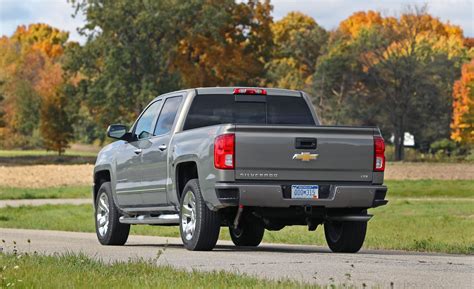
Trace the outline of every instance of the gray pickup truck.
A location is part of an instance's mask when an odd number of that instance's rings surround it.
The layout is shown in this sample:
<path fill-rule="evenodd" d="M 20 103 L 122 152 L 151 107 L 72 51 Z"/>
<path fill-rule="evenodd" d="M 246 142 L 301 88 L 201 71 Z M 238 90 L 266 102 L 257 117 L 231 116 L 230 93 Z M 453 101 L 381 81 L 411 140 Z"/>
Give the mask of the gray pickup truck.
<path fill-rule="evenodd" d="M 270 88 L 241 88 L 217 87 L 182 90 L 158 96 L 146 107 L 130 129 L 123 125 L 115 124 L 109 126 L 107 135 L 118 140 L 100 150 L 94 170 L 93 196 L 95 207 L 97 237 L 102 245 L 123 245 L 127 240 L 131 224 L 178 226 L 184 246 L 189 250 L 212 250 L 215 246 L 222 226 L 227 226 L 234 244 L 238 246 L 258 246 L 266 230 L 277 231 L 292 225 L 305 225 L 311 232 L 323 223 L 327 243 L 333 252 L 357 252 L 364 242 L 368 221 L 372 216 L 367 213 L 367 209 L 386 204 L 387 187 L 383 185 L 385 163 L 383 139 L 377 127 L 322 126 L 308 97 L 304 92 Z"/>

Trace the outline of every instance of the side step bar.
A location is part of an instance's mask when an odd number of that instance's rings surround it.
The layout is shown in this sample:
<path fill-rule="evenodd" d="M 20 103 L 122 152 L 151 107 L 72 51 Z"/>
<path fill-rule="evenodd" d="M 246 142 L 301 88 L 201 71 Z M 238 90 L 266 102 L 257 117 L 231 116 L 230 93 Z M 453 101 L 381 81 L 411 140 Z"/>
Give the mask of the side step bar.
<path fill-rule="evenodd" d="M 366 215 L 350 215 L 332 216 L 327 216 L 326 219 L 330 221 L 353 221 L 366 222 L 370 220 L 373 216 L 373 215 L 368 214 Z"/>
<path fill-rule="evenodd" d="M 141 215 L 133 217 L 129 217 L 121 216 L 119 220 L 120 223 L 129 224 L 157 224 L 178 225 L 179 223 L 179 215 L 177 214 L 163 214 L 156 217 L 152 217 L 148 215 Z"/>

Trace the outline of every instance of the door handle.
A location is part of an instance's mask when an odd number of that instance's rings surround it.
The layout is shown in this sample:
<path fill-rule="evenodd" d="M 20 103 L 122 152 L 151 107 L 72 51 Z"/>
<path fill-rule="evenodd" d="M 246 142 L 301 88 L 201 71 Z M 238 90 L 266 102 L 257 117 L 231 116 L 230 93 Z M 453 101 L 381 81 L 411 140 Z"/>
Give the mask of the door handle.
<path fill-rule="evenodd" d="M 142 153 L 142 149 L 138 149 L 134 150 L 134 153 L 138 155 Z"/>
<path fill-rule="evenodd" d="M 164 144 L 161 145 L 157 148 L 161 151 L 163 151 L 167 149 L 167 146 Z"/>

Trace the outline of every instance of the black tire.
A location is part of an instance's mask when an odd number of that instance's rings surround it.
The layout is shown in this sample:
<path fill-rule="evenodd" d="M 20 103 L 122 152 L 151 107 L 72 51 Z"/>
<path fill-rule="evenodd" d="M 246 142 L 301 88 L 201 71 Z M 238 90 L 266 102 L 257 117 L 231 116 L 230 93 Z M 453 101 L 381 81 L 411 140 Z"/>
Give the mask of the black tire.
<path fill-rule="evenodd" d="M 94 213 L 96 229 L 96 234 L 100 243 L 103 245 L 124 245 L 128 239 L 130 228 L 130 224 L 123 224 L 119 222 L 120 213 L 115 204 L 113 200 L 111 187 L 110 182 L 104 182 L 99 189 L 95 202 L 95 208 Z M 105 210 L 101 209 L 105 206 L 100 204 L 101 198 L 107 205 L 109 210 L 108 217 L 108 226 L 105 230 L 101 230 L 100 222 L 104 219 L 99 220 L 98 213 L 102 215 Z M 106 198 L 101 197 L 105 194 Z"/>
<path fill-rule="evenodd" d="M 210 210 L 205 203 L 200 190 L 198 179 L 193 179 L 188 181 L 181 195 L 180 206 L 180 234 L 185 248 L 192 251 L 208 251 L 214 248 L 218 239 L 220 231 L 220 217 L 218 212 Z M 195 225 L 192 233 L 190 236 L 185 229 L 184 221 L 187 223 L 190 218 L 186 217 L 183 208 L 186 196 L 188 192 L 192 193 L 194 197 L 195 208 L 194 208 L 193 213 L 195 217 Z"/>
<path fill-rule="evenodd" d="M 245 220 L 243 217 L 239 228 L 235 229 L 232 224 L 229 228 L 230 235 L 233 242 L 236 246 L 243 246 L 254 247 L 258 246 L 261 242 L 263 238 L 265 230 L 263 223 L 258 220 Z"/>
<path fill-rule="evenodd" d="M 354 253 L 358 252 L 361 248 L 364 242 L 366 234 L 367 228 L 367 222 L 333 222 L 327 221 L 324 225 L 325 237 L 328 245 L 332 252 L 345 253 Z"/>

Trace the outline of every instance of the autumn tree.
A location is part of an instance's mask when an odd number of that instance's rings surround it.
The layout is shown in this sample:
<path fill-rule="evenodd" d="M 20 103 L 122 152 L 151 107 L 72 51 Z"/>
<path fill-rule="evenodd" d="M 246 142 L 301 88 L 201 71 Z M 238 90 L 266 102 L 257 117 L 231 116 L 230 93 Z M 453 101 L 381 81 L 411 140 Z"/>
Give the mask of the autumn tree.
<path fill-rule="evenodd" d="M 398 17 L 383 17 L 377 12 L 358 12 L 341 23 L 328 50 L 330 54 L 322 58 L 315 76 L 318 89 L 325 89 L 327 102 L 331 103 L 332 110 L 328 110 L 330 115 L 329 119 L 341 119 L 341 110 L 336 108 L 342 105 L 348 111 L 344 111 L 345 121 L 360 120 L 352 124 L 378 125 L 386 132 L 390 132 L 394 134 L 395 156 L 397 160 L 403 159 L 404 133 L 408 131 L 415 135 L 418 146 L 428 148 L 431 141 L 448 136 L 451 106 L 450 102 L 451 86 L 457 74 L 458 68 L 467 54 L 463 42 L 462 31 L 456 26 L 443 23 L 427 13 L 425 8 L 415 7 L 404 12 Z"/>
<path fill-rule="evenodd" d="M 64 86 L 62 86 L 57 88 L 54 94 L 48 95 L 44 98 L 41 108 L 41 119 L 40 128 L 41 134 L 44 140 L 44 145 L 47 149 L 55 151 L 60 155 L 64 152 L 73 136 L 72 128 L 69 116 L 67 113 L 68 95 L 66 95 Z"/>
<path fill-rule="evenodd" d="M 453 113 L 451 125 L 451 139 L 461 144 L 472 145 L 474 144 L 474 59 L 463 65 L 462 70 L 461 78 L 454 83 L 453 92 Z"/>
<path fill-rule="evenodd" d="M 82 75 L 82 79 L 77 85 L 75 98 L 80 99 L 81 115 L 78 120 L 90 123 L 91 118 L 103 132 L 110 122 L 118 122 L 131 123 L 137 115 L 152 98 L 160 94 L 186 87 L 212 85 L 254 85 L 261 82 L 265 63 L 269 58 L 268 41 L 271 41 L 270 22 L 271 7 L 268 1 L 248 1 L 237 3 L 233 0 L 187 1 L 170 0 L 160 1 L 94 1 L 81 0 L 72 2 L 78 13 L 83 13 L 87 20 L 80 32 L 89 39 L 84 46 L 72 46 L 67 49 L 68 61 L 65 66 L 69 73 Z"/>
<path fill-rule="evenodd" d="M 184 85 L 188 87 L 246 85 L 250 86 L 262 83 L 264 74 L 265 64 L 269 61 L 272 38 L 270 27 L 272 21 L 271 12 L 272 7 L 268 1 L 252 1 L 237 3 L 232 0 L 224 1 L 208 1 L 202 7 L 198 18 L 201 22 L 187 28 L 185 35 L 180 40 L 176 52 L 173 57 L 173 67 L 180 72 Z"/>
<path fill-rule="evenodd" d="M 49 73 L 44 71 L 49 67 L 60 62 L 64 47 L 68 34 L 45 24 L 32 24 L 28 26 L 19 26 L 11 37 L 1 37 L 0 42 L 0 79 L 2 83 L 0 90 L 4 97 L 3 105 L 5 128 L 3 129 L 9 137 L 2 140 L 2 146 L 13 146 L 27 147 L 41 145 L 39 136 L 40 108 L 44 94 L 40 92 L 40 86 L 51 90 L 56 88 L 57 83 L 45 84 L 45 78 L 49 78 Z M 48 88 L 44 85 L 53 86 Z"/>
<path fill-rule="evenodd" d="M 86 22 L 80 31 L 88 40 L 84 46 L 72 45 L 67 50 L 67 61 L 64 66 L 68 73 L 81 75 L 74 98 L 80 100 L 79 104 L 82 114 L 79 119 L 85 121 L 92 120 L 102 132 L 100 139 L 104 140 L 105 136 L 103 132 L 110 122 L 130 123 L 153 97 L 179 88 L 180 78 L 177 72 L 171 70 L 171 55 L 184 32 L 186 26 L 190 26 L 198 19 L 203 19 L 198 13 L 203 1 L 192 1 L 188 2 L 168 0 L 164 1 L 95 1 L 79 0 L 71 1 L 77 12 L 86 15 Z"/>
<path fill-rule="evenodd" d="M 327 42 L 328 34 L 322 27 L 317 24 L 315 20 L 311 17 L 299 12 L 290 12 L 282 19 L 272 24 L 271 28 L 273 36 L 274 47 L 272 60 L 267 66 L 268 72 L 267 74 L 269 85 L 291 89 L 303 89 L 311 83 L 313 74 L 314 74 L 318 57 L 323 53 L 323 49 Z"/>

